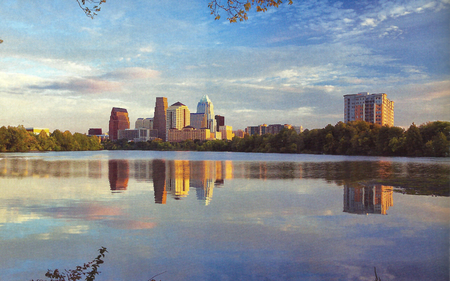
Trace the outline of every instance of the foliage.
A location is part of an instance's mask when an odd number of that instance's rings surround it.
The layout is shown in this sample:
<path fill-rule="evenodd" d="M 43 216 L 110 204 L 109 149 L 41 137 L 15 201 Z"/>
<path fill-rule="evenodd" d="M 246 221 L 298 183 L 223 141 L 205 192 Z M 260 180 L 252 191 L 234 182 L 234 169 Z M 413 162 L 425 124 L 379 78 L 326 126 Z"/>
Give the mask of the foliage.
<path fill-rule="evenodd" d="M 227 19 L 231 22 L 243 21 L 249 19 L 247 14 L 253 7 L 258 12 L 263 12 L 267 11 L 269 7 L 274 7 L 278 8 L 282 4 L 284 0 L 247 0 L 243 1 L 237 0 L 213 0 L 208 4 L 208 8 L 211 10 L 211 14 L 214 15 L 216 20 L 220 19 L 220 11 L 225 11 L 229 17 Z M 101 5 L 107 1 L 105 0 L 76 0 L 79 6 L 89 18 L 94 18 L 101 9 Z M 287 0 L 289 5 L 293 4 L 293 0 Z M 2 42 L 0 39 L 0 43 Z"/>
<path fill-rule="evenodd" d="M 41 131 L 38 135 L 27 131 L 23 126 L 14 127 L 10 126 L 6 127 L 4 126 L 0 128 L 0 152 L 17 152 L 40 151 L 74 151 L 99 150 L 103 148 L 98 137 L 94 136 L 91 137 L 83 134 L 77 133 L 72 135 L 70 131 L 65 131 L 63 134 L 60 130 L 56 130 L 48 136 L 45 131 Z"/>
<path fill-rule="evenodd" d="M 300 134 L 291 129 L 283 129 L 277 134 L 253 135 L 247 135 L 243 138 L 235 137 L 230 141 L 220 140 L 210 140 L 206 141 L 190 140 L 178 143 L 163 142 L 159 139 L 146 142 L 137 143 L 121 140 L 114 142 L 108 141 L 103 143 L 105 149 L 146 150 L 179 150 L 212 151 L 252 152 L 271 153 L 303 153 L 347 155 L 403 156 L 414 156 L 445 157 L 449 155 L 450 122 L 439 121 L 426 123 L 418 127 L 413 123 L 407 131 L 399 127 L 381 126 L 363 121 L 356 121 L 347 123 L 339 122 L 335 126 L 329 125 L 322 129 L 306 130 Z"/>
<path fill-rule="evenodd" d="M 76 0 L 81 9 L 85 12 L 86 16 L 87 16 L 93 19 L 101 9 L 100 5 L 106 2 L 106 0 L 102 0 L 98 1 L 94 0 Z"/>
<path fill-rule="evenodd" d="M 212 0 L 208 5 L 211 11 L 211 14 L 214 15 L 216 20 L 220 19 L 220 15 L 219 11 L 221 10 L 226 12 L 228 16 L 229 23 L 237 22 L 237 20 L 242 21 L 249 19 L 247 13 L 253 8 L 255 8 L 257 12 L 265 12 L 270 7 L 274 7 L 278 8 L 283 2 L 282 0 L 246 0 L 242 1 L 236 0 L 223 0 L 223 2 L 220 0 Z M 288 0 L 289 5 L 293 4 L 293 0 Z"/>
<path fill-rule="evenodd" d="M 84 277 L 86 281 L 94 281 L 96 276 L 100 273 L 99 269 L 100 265 L 104 263 L 103 259 L 107 251 L 105 247 L 101 247 L 98 251 L 99 251 L 99 255 L 91 261 L 83 264 L 83 266 L 78 266 L 74 269 L 72 269 L 61 271 L 57 269 L 53 270 L 48 270 L 45 276 L 51 279 L 48 281 L 73 281 L 80 280 Z M 39 279 L 35 281 L 44 281 L 46 280 Z"/>

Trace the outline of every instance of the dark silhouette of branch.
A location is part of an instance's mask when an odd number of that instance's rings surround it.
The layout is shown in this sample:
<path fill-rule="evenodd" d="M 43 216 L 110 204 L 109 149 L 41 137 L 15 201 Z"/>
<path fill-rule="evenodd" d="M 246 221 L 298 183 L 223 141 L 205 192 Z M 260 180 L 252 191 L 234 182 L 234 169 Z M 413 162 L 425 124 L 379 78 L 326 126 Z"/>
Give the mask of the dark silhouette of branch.
<path fill-rule="evenodd" d="M 211 14 L 214 15 L 216 20 L 220 19 L 220 11 L 225 11 L 228 15 L 227 19 L 231 22 L 243 21 L 248 19 L 247 12 L 249 12 L 252 8 L 256 8 L 256 12 L 265 12 L 268 8 L 273 7 L 278 8 L 283 1 L 288 2 L 289 5 L 293 4 L 293 0 L 246 0 L 242 1 L 238 0 L 214 0 L 209 3 L 208 6 L 211 10 Z"/>
<path fill-rule="evenodd" d="M 100 5 L 106 2 L 106 0 L 76 0 L 80 8 L 85 12 L 86 16 L 87 16 L 93 19 L 101 9 Z"/>

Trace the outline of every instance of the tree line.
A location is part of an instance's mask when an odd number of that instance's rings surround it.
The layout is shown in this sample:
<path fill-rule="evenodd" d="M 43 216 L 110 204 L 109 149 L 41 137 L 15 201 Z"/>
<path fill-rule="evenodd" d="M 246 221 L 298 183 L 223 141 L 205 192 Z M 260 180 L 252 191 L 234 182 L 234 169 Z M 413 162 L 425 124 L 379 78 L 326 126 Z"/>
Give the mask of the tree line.
<path fill-rule="evenodd" d="M 330 124 L 321 129 L 305 130 L 298 135 L 293 129 L 284 129 L 277 134 L 247 135 L 243 138 L 235 137 L 230 141 L 220 140 L 201 141 L 197 140 L 188 140 L 177 143 L 164 142 L 160 139 L 144 142 L 129 142 L 125 140 L 119 140 L 115 142 L 108 141 L 103 143 L 105 149 L 112 150 L 176 150 L 209 151 L 253 152 L 270 153 L 300 153 L 344 155 L 392 156 L 433 157 L 449 157 L 450 122 L 442 121 L 429 122 L 418 126 L 413 123 L 407 130 L 400 127 L 381 126 L 363 121 L 355 121 L 347 123 L 339 122 L 334 126 Z"/>
<path fill-rule="evenodd" d="M 74 151 L 99 150 L 103 148 L 99 139 L 95 136 L 89 136 L 79 133 L 72 134 L 70 131 L 61 132 L 60 130 L 56 130 L 49 135 L 44 131 L 41 131 L 38 135 L 27 131 L 23 126 L 14 127 L 10 126 L 6 127 L 4 126 L 0 128 L 0 152 L 18 152 L 41 151 Z"/>

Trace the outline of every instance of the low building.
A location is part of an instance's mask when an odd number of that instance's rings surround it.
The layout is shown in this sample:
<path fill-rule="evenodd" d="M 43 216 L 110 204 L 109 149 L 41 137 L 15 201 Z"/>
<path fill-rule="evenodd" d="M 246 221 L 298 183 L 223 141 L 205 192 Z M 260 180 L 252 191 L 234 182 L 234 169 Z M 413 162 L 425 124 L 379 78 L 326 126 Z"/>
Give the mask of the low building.
<path fill-rule="evenodd" d="M 168 131 L 168 141 L 171 142 L 181 142 L 187 140 L 201 140 L 199 141 L 211 140 L 211 134 L 210 130 L 205 128 L 201 129 L 197 129 L 191 126 L 187 126 L 180 130 L 178 129 L 173 128 L 169 130 Z"/>
<path fill-rule="evenodd" d="M 303 127 L 301 126 L 292 126 L 292 130 L 293 128 L 297 133 L 298 134 L 302 133 L 303 131 Z"/>
<path fill-rule="evenodd" d="M 156 138 L 157 136 L 157 130 L 152 130 L 144 128 L 140 128 L 138 129 L 133 129 L 119 130 L 118 133 L 118 139 L 125 139 L 129 141 L 139 142 L 143 142 L 151 140 Z"/>
<path fill-rule="evenodd" d="M 232 130 L 232 126 L 228 126 L 222 125 L 224 126 L 219 126 L 219 132 L 222 134 L 221 139 L 226 140 L 231 140 L 234 136 L 234 134 Z"/>
<path fill-rule="evenodd" d="M 88 131 L 88 135 L 92 136 L 103 135 L 102 129 L 100 128 L 90 128 Z"/>
<path fill-rule="evenodd" d="M 233 130 L 233 134 L 238 137 L 243 138 L 245 135 L 246 134 L 244 130 L 239 130 L 241 129 L 234 131 Z"/>
<path fill-rule="evenodd" d="M 246 129 L 246 133 L 250 135 L 263 135 L 267 133 L 267 128 L 268 128 L 266 124 L 262 124 L 264 125 L 254 126 L 248 126 Z"/>
<path fill-rule="evenodd" d="M 50 133 L 48 128 L 36 128 L 33 127 L 29 128 L 25 128 L 27 132 L 28 132 L 38 135 L 42 132 L 40 131 L 44 131 L 49 137 Z"/>

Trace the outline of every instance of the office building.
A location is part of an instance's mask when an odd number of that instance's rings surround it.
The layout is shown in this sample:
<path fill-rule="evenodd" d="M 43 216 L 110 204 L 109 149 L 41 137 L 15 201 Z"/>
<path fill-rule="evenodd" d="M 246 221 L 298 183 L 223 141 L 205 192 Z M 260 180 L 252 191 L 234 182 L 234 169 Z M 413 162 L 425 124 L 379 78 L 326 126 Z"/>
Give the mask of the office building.
<path fill-rule="evenodd" d="M 190 125 L 190 112 L 187 106 L 179 102 L 177 102 L 167 108 L 167 112 L 166 131 L 167 132 L 171 129 L 176 129 L 180 130 L 184 128 L 185 127 Z M 167 138 L 166 136 L 166 140 L 168 140 Z"/>
<path fill-rule="evenodd" d="M 198 140 L 202 141 L 209 140 L 213 139 L 214 134 L 210 133 L 210 130 L 205 128 L 201 129 L 197 129 L 191 126 L 186 126 L 185 128 L 179 129 L 173 128 L 168 130 L 168 137 L 167 141 L 172 142 L 181 142 L 187 140 Z"/>
<path fill-rule="evenodd" d="M 221 139 L 226 140 L 232 140 L 233 136 L 234 138 L 234 133 L 232 131 L 232 126 L 227 126 L 221 125 L 223 126 L 218 127 L 218 130 L 221 134 Z"/>
<path fill-rule="evenodd" d="M 153 118 L 138 118 L 135 123 L 135 128 L 138 129 L 144 128 L 147 129 L 153 129 Z"/>
<path fill-rule="evenodd" d="M 344 95 L 344 122 L 346 123 L 352 121 L 364 121 L 376 124 L 382 125 L 394 126 L 394 102 L 389 100 L 385 93 L 374 94 L 370 94 L 367 92 L 360 92 L 362 93 L 348 95 Z"/>
<path fill-rule="evenodd" d="M 167 99 L 166 97 L 157 97 L 156 100 L 154 113 L 153 128 L 153 129 L 157 130 L 157 136 L 164 141 L 166 140 L 166 134 L 167 110 L 168 106 Z"/>
<path fill-rule="evenodd" d="M 190 116 L 190 126 L 191 126 L 197 129 L 207 128 L 207 123 L 206 114 L 204 113 L 191 113 Z"/>
<path fill-rule="evenodd" d="M 216 124 L 216 128 L 219 128 L 221 126 L 225 126 L 225 117 L 223 116 L 217 115 L 215 116 Z"/>
<path fill-rule="evenodd" d="M 50 134 L 50 132 L 48 128 L 36 128 L 32 127 L 30 128 L 25 128 L 26 131 L 34 134 L 39 135 L 43 130 L 47 135 L 48 137 Z"/>
<path fill-rule="evenodd" d="M 109 124 L 109 136 L 110 140 L 114 140 L 113 141 L 118 139 L 118 131 L 121 130 L 129 129 L 130 128 L 130 124 L 127 110 L 123 108 L 118 108 L 114 107 L 111 112 L 111 114 Z"/>
<path fill-rule="evenodd" d="M 96 136 L 104 134 L 102 133 L 102 129 L 100 128 L 90 128 L 88 131 L 88 135 L 91 136 Z"/>
<path fill-rule="evenodd" d="M 263 135 L 267 133 L 268 132 L 267 128 L 269 127 L 265 124 L 257 126 L 248 126 L 246 129 L 246 133 L 250 135 Z"/>
<path fill-rule="evenodd" d="M 216 132 L 216 124 L 213 105 L 211 101 L 207 95 L 204 95 L 197 105 L 197 113 L 202 113 L 206 114 L 207 124 L 206 128 L 207 127 L 212 133 Z"/>
<path fill-rule="evenodd" d="M 129 141 L 140 142 L 144 142 L 146 141 L 155 139 L 157 136 L 157 131 L 144 128 L 141 128 L 137 129 L 133 129 L 119 130 L 118 133 L 118 139 L 125 139 Z"/>

